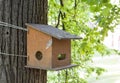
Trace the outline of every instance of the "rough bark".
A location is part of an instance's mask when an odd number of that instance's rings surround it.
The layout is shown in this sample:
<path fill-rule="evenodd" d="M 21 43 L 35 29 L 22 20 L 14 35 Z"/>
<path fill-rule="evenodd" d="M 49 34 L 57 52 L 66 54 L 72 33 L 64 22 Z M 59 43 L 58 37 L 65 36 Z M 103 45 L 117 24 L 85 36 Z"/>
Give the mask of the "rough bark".
<path fill-rule="evenodd" d="M 25 27 L 25 23 L 37 23 L 46 24 L 47 22 L 47 0 L 0 0 L 0 21 L 6 22 L 12 24 L 19 26 Z M 47 74 L 45 70 L 29 69 L 24 67 L 26 64 L 26 60 L 28 59 L 21 57 L 17 57 L 5 56 L 0 54 L 0 83 L 46 83 L 47 79 Z M 23 55 L 27 55 L 26 48 L 26 32 L 24 31 L 14 29 L 6 27 L 0 26 L 0 52 L 2 52 L 12 54 Z"/>

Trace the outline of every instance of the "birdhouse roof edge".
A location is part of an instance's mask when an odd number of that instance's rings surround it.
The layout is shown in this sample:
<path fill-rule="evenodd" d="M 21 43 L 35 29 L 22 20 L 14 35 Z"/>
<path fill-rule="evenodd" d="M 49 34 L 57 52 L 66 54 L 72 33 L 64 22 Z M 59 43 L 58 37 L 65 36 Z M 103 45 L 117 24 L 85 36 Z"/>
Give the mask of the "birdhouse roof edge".
<path fill-rule="evenodd" d="M 49 25 L 39 24 L 25 23 L 25 25 L 37 30 L 41 32 L 51 36 L 52 37 L 59 39 L 59 40 L 64 39 L 82 39 L 82 37 L 77 36 L 64 31 L 53 27 L 54 26 Z M 45 27 L 50 27 L 48 28 L 44 29 L 46 28 Z M 40 27 L 44 27 L 44 28 L 40 28 Z M 50 30 L 47 30 L 48 29 Z"/>

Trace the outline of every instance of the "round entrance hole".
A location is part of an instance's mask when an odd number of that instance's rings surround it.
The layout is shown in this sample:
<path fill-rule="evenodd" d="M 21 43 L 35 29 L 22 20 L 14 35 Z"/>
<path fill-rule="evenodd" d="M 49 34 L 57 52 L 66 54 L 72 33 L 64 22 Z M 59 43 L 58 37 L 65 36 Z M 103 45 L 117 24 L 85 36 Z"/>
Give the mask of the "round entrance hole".
<path fill-rule="evenodd" d="M 42 52 L 41 51 L 37 51 L 35 55 L 35 56 L 37 60 L 41 60 L 43 56 L 42 57 Z"/>

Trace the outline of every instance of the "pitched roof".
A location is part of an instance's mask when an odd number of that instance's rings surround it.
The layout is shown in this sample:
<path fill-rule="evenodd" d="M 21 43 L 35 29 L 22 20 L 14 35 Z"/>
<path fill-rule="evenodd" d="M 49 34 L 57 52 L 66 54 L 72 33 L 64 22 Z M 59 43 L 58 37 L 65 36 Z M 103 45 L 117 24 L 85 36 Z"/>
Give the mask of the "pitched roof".
<path fill-rule="evenodd" d="M 26 25 L 31 27 L 37 30 L 47 34 L 55 38 L 60 39 L 81 39 L 81 37 L 74 35 L 71 34 L 62 30 L 55 28 L 49 25 L 37 24 L 26 24 Z"/>

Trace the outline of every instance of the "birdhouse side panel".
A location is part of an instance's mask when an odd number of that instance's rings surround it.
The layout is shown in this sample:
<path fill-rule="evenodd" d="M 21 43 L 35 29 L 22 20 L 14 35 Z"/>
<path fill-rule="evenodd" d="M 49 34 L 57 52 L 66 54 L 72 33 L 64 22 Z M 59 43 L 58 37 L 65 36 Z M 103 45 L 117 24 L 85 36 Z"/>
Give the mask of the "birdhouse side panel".
<path fill-rule="evenodd" d="M 59 40 L 55 38 L 53 38 L 53 45 L 52 50 L 53 48 L 52 53 L 52 67 L 54 68 L 59 67 L 66 66 L 71 64 L 71 41 L 69 39 L 65 39 Z"/>
<path fill-rule="evenodd" d="M 42 69 L 46 69 L 49 68 L 47 69 L 51 68 L 51 61 L 52 49 L 52 45 L 48 45 L 48 44 L 52 39 L 52 37 L 35 29 L 30 27 L 28 27 L 28 31 L 29 29 L 27 36 L 27 51 L 28 59 L 27 64 L 28 66 L 39 67 Z"/>

